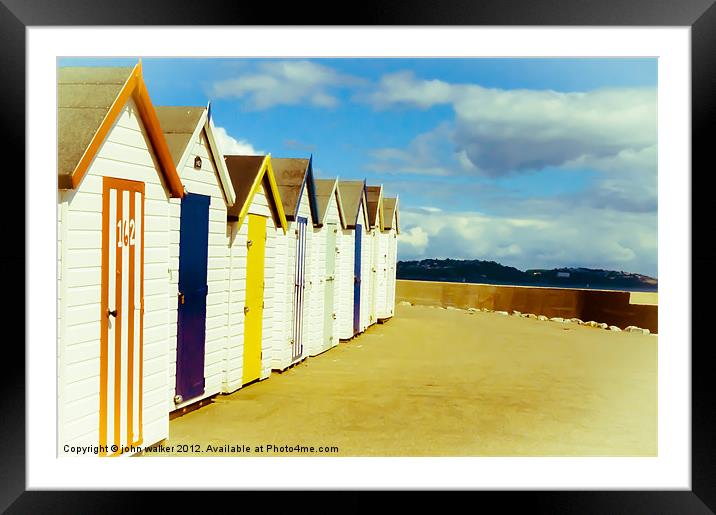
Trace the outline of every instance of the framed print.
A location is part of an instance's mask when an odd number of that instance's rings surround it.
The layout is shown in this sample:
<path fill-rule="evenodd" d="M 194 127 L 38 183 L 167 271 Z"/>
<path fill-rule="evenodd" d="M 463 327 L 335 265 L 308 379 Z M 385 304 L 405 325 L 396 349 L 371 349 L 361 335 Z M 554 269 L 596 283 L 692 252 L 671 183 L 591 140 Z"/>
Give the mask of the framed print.
<path fill-rule="evenodd" d="M 5 267 L 15 281 L 3 296 L 8 322 L 2 455 L 2 508 L 10 513 L 125 510 L 137 502 L 127 490 L 376 489 L 474 490 L 504 503 L 549 512 L 713 512 L 714 506 L 712 377 L 706 337 L 694 338 L 695 321 L 709 320 L 709 303 L 692 292 L 709 290 L 713 258 L 703 222 L 709 223 L 706 153 L 714 119 L 716 9 L 711 2 L 559 2 L 460 5 L 362 6 L 352 18 L 317 22 L 287 10 L 206 4 L 41 2 L 3 1 L 0 11 L 6 77 L 2 85 L 8 169 L 25 168 L 19 201 L 24 223 L 11 216 Z M 25 354 L 13 344 L 23 311 Z M 26 303 L 19 301 L 21 269 L 25 271 Z"/>

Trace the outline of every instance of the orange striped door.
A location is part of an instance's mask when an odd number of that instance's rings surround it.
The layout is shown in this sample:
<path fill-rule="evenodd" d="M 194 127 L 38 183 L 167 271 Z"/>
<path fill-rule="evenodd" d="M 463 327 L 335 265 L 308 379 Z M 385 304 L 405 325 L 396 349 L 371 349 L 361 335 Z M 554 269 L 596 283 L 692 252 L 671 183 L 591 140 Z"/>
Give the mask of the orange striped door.
<path fill-rule="evenodd" d="M 99 444 L 104 451 L 101 455 L 119 455 L 125 447 L 142 444 L 143 306 L 144 220 L 144 183 L 105 177 L 103 181 L 102 238 L 102 273 L 100 367 L 100 401 Z"/>

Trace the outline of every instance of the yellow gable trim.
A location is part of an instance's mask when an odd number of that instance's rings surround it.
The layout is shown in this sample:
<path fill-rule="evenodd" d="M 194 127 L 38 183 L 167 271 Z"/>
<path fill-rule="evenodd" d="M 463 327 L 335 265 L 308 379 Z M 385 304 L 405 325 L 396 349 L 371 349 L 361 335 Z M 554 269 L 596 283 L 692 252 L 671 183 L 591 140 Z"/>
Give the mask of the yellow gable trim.
<path fill-rule="evenodd" d="M 264 158 L 259 172 L 256 177 L 246 200 L 239 213 L 238 220 L 238 227 L 241 227 L 243 221 L 246 217 L 251 203 L 255 195 L 263 182 L 264 175 L 267 175 L 274 203 L 279 219 L 280 224 L 285 235 L 286 234 L 288 225 L 271 164 L 270 154 Z"/>

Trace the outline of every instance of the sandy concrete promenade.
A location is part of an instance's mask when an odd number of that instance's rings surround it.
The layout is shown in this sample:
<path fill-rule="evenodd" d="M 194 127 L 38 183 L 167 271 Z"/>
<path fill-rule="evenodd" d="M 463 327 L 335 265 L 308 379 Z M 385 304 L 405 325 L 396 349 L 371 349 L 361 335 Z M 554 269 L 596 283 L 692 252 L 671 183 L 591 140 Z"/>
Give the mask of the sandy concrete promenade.
<path fill-rule="evenodd" d="M 395 318 L 385 324 L 372 326 L 366 333 L 296 367 L 227 396 L 218 395 L 212 404 L 170 421 L 170 438 L 164 444 L 175 448 L 155 455 L 187 455 L 178 451 L 179 444 L 198 445 L 205 457 L 207 446 L 246 445 L 253 449 L 250 453 L 232 452 L 230 448 L 219 449 L 214 455 L 281 456 L 649 456 L 657 455 L 657 337 L 488 313 L 419 306 L 398 306 Z M 269 444 L 280 446 L 337 446 L 338 452 L 293 453 L 289 452 L 254 452 L 254 447 Z"/>

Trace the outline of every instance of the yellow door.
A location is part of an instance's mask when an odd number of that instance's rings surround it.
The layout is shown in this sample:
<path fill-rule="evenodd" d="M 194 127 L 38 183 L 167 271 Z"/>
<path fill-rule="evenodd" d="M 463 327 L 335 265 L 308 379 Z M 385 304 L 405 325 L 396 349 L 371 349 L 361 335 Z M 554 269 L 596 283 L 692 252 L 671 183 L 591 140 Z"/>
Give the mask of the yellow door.
<path fill-rule="evenodd" d="M 266 235 L 266 217 L 248 214 L 247 266 L 246 293 L 244 331 L 243 385 L 260 378 L 261 371 L 262 349 L 262 330 L 264 291 L 264 266 Z"/>

